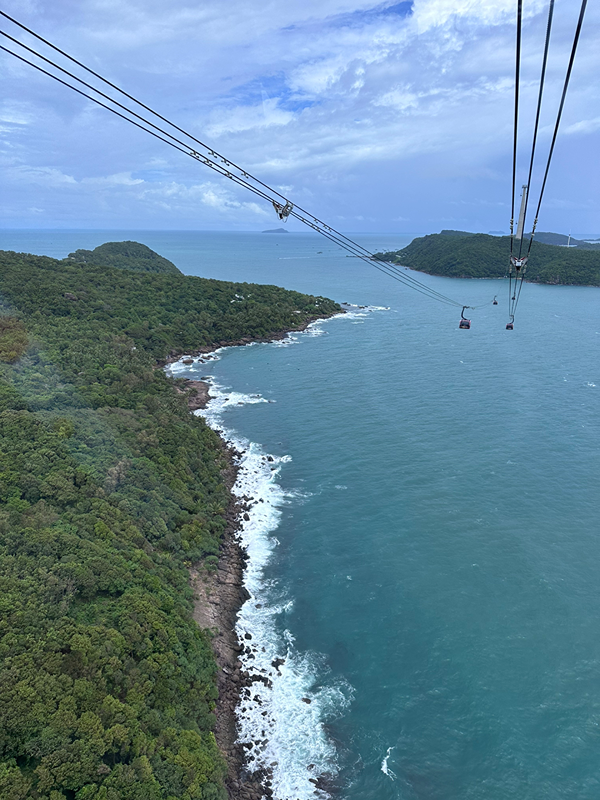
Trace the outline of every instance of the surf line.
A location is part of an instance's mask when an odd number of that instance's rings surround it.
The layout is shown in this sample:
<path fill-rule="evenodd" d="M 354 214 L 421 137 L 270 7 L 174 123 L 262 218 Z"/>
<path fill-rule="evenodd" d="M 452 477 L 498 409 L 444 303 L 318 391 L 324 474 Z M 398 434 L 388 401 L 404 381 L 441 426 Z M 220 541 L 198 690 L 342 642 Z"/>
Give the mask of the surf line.
<path fill-rule="evenodd" d="M 325 729 L 325 722 L 343 714 L 351 701 L 352 688 L 344 682 L 328 680 L 328 668 L 323 657 L 316 653 L 297 651 L 292 633 L 285 624 L 285 615 L 293 606 L 293 599 L 274 581 L 264 577 L 278 544 L 275 533 L 280 523 L 283 508 L 301 497 L 299 493 L 284 490 L 278 480 L 283 465 L 291 460 L 290 456 L 266 453 L 259 443 L 249 441 L 227 426 L 224 418 L 229 408 L 272 402 L 258 394 L 250 395 L 228 390 L 210 374 L 210 364 L 221 359 L 230 347 L 222 347 L 198 357 L 183 356 L 166 369 L 175 377 L 202 378 L 209 386 L 210 400 L 205 408 L 196 410 L 234 453 L 237 476 L 231 491 L 244 511 L 240 516 L 237 535 L 238 544 L 245 555 L 243 585 L 248 597 L 239 610 L 235 629 L 241 649 L 239 660 L 249 684 L 241 688 L 236 712 L 238 739 L 246 751 L 245 769 L 260 778 L 276 800 L 326 800 L 331 797 L 326 788 L 338 773 L 337 752 Z M 243 346 L 289 347 L 300 342 L 300 337 L 324 335 L 326 319 L 314 321 L 302 332 L 293 331 L 284 338 L 267 343 L 250 343 Z M 344 313 L 329 318 L 357 319 L 384 308 L 344 304 Z"/>
<path fill-rule="evenodd" d="M 210 374 L 210 364 L 222 358 L 227 348 L 220 348 L 197 359 L 185 356 L 168 367 L 170 375 L 198 378 L 197 371 L 209 385 L 210 401 L 206 407 L 196 411 L 233 451 L 237 476 L 231 492 L 245 510 L 239 520 L 237 539 L 245 558 L 243 585 L 248 597 L 238 612 L 236 632 L 241 651 L 238 658 L 249 684 L 241 688 L 236 712 L 238 739 L 246 751 L 245 770 L 261 778 L 263 784 L 277 800 L 305 800 L 331 797 L 321 782 L 337 773 L 335 748 L 324 730 L 324 720 L 340 713 L 348 701 L 342 687 L 326 685 L 322 659 L 316 654 L 299 652 L 295 647 L 293 636 L 285 625 L 285 614 L 294 603 L 280 587 L 264 579 L 264 572 L 278 544 L 274 534 L 280 522 L 282 506 L 294 501 L 294 493 L 284 491 L 277 481 L 281 468 L 291 457 L 267 454 L 260 445 L 249 441 L 227 427 L 223 418 L 229 408 L 269 402 L 259 395 L 248 395 L 226 390 Z M 323 334 L 318 320 L 301 333 L 295 332 L 280 340 L 255 346 L 287 347 L 298 342 L 298 336 Z"/>

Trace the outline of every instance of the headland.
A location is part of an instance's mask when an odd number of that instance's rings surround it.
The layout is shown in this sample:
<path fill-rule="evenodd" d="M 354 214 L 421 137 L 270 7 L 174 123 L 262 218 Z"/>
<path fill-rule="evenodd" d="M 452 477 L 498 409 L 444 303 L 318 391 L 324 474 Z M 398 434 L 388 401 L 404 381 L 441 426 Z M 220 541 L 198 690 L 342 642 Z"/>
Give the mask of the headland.
<path fill-rule="evenodd" d="M 244 554 L 236 543 L 236 519 L 246 511 L 232 499 L 236 457 L 202 419 L 189 412 L 207 400 L 206 385 L 169 379 L 161 366 L 187 353 L 205 354 L 216 347 L 269 340 L 341 311 L 332 301 L 270 286 L 187 277 L 158 262 L 159 271 L 151 271 L 154 258 L 125 242 L 125 248 L 108 248 L 113 264 L 0 252 L 0 289 L 4 302 L 0 342 L 0 457 L 10 470 L 10 490 L 1 496 L 0 557 L 8 613 L 0 642 L 5 657 L 0 668 L 3 688 L 0 724 L 6 738 L 3 780 L 26 796 L 44 786 L 56 793 L 104 786 L 117 794 L 133 783 L 144 796 L 165 798 L 201 785 L 221 800 L 227 796 L 254 799 L 261 790 L 242 770 L 243 755 L 235 742 L 234 711 L 243 677 L 237 665 L 233 621 L 244 596 L 241 582 Z M 41 751 L 33 745 L 48 731 L 56 732 Z M 134 260 L 131 270 L 122 255 Z"/>

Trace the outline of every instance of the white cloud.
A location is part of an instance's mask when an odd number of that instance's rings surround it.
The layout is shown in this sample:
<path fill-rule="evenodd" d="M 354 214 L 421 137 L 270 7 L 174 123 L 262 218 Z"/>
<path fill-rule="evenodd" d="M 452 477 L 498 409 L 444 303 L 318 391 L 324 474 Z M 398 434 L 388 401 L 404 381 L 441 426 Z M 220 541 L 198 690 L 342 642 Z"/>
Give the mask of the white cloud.
<path fill-rule="evenodd" d="M 235 133 L 273 126 L 286 125 L 294 119 L 294 113 L 279 108 L 277 99 L 266 99 L 260 105 L 248 106 L 239 106 L 223 111 L 215 112 L 207 128 L 207 134 L 212 137 L 218 137 L 225 133 Z"/>
<path fill-rule="evenodd" d="M 17 16 L 235 160 L 321 216 L 374 217 L 383 225 L 441 214 L 443 208 L 468 198 L 470 206 L 496 208 L 508 196 L 514 57 L 514 0 L 415 0 L 411 16 L 384 14 L 384 5 L 367 0 L 307 0 L 300 5 L 261 0 L 250 4 L 236 0 L 189 5 L 183 0 L 80 0 L 39 0 L 34 14 L 15 0 L 8 0 L 7 12 Z M 123 214 L 176 213 L 205 225 L 222 219 L 249 223 L 270 210 L 225 182 L 203 180 L 201 167 L 42 77 L 17 70 L 5 79 L 4 137 L 10 175 L 19 175 L 23 213 L 38 203 L 34 187 L 45 186 L 78 198 L 78 204 L 97 210 L 100 196 Z M 585 164 L 579 190 L 593 194 L 600 102 L 597 80 L 600 57 L 593 40 L 600 30 L 600 12 L 592 6 L 588 13 L 560 134 L 578 134 L 578 156 L 567 165 L 558 147 L 549 191 L 568 185 L 575 163 Z M 526 5 L 523 59 L 523 132 L 531 130 L 545 24 L 543 0 L 530 0 Z M 548 140 L 575 22 L 576 8 L 557 5 L 541 144 Z M 505 222 L 485 217 L 484 229 L 501 227 Z"/>
<path fill-rule="evenodd" d="M 8 100 L 3 102 L 0 108 L 0 122 L 10 125 L 15 125 L 24 126 L 30 124 L 33 118 L 28 104 L 13 100 L 13 101 Z"/>
<path fill-rule="evenodd" d="M 42 185 L 53 188 L 58 188 L 71 187 L 77 185 L 77 182 L 73 176 L 64 173 L 59 169 L 44 166 L 38 167 L 22 165 L 14 168 L 17 180 L 25 182 L 32 185 Z"/>
<path fill-rule="evenodd" d="M 106 176 L 94 177 L 87 177 L 82 179 L 81 184 L 99 187 L 112 187 L 135 186 L 145 183 L 142 179 L 133 179 L 130 172 L 124 172 Z"/>
<path fill-rule="evenodd" d="M 565 134 L 589 134 L 600 130 L 600 116 L 592 119 L 582 120 L 567 126 L 563 129 Z"/>
<path fill-rule="evenodd" d="M 268 216 L 266 209 L 251 201 L 240 200 L 225 186 L 208 182 L 197 184 L 186 184 L 173 181 L 164 183 L 146 184 L 139 196 L 145 202 L 151 204 L 159 204 L 172 210 L 188 208 L 190 204 L 197 206 L 198 202 L 221 215 L 226 215 L 230 217 L 240 212 L 253 216 L 264 217 Z"/>
<path fill-rule="evenodd" d="M 462 18 L 480 26 L 489 26 L 512 22 L 516 14 L 515 4 L 514 0 L 414 0 L 414 22 L 418 31 L 422 33 L 432 28 L 440 28 L 452 20 Z M 530 17 L 540 12 L 545 4 L 542 0 L 534 0 L 526 5 L 525 16 Z"/>

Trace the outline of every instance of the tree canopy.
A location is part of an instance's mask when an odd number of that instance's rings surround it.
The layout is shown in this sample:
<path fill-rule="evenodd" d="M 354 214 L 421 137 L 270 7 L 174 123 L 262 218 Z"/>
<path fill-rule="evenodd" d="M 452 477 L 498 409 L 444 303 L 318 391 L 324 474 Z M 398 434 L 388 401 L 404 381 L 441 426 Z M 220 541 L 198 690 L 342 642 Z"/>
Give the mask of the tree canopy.
<path fill-rule="evenodd" d="M 79 249 L 69 254 L 68 259 L 78 262 L 113 267 L 141 272 L 168 273 L 181 273 L 172 262 L 161 256 L 145 245 L 131 241 L 123 242 L 109 242 L 101 245 L 92 250 Z"/>
<path fill-rule="evenodd" d="M 507 274 L 510 249 L 510 237 L 475 234 L 459 231 L 442 231 L 442 233 L 416 238 L 405 249 L 387 253 L 380 253 L 376 256 L 429 274 L 463 278 L 500 278 Z M 600 285 L 600 248 L 570 248 L 534 241 L 526 272 L 526 280 L 540 283 L 578 285 Z"/>
<path fill-rule="evenodd" d="M 0 251 L 0 696 L 0 799 L 13 800 L 223 800 L 224 765 L 213 735 L 216 668 L 210 645 L 211 631 L 200 630 L 192 618 L 192 599 L 187 569 L 193 562 L 213 570 L 230 498 L 222 477 L 224 454 L 217 435 L 187 409 L 185 391 L 181 393 L 156 362 L 198 347 L 300 327 L 310 319 L 339 310 L 334 302 L 269 286 L 227 283 L 175 274 L 155 274 Z"/>

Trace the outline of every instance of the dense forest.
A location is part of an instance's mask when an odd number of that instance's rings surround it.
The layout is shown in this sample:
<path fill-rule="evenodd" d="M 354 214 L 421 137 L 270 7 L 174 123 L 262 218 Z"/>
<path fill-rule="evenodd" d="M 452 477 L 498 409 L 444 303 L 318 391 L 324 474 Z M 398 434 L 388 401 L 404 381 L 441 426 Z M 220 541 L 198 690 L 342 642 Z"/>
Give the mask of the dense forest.
<path fill-rule="evenodd" d="M 389 253 L 376 254 L 377 258 L 385 259 L 430 274 L 463 278 L 499 278 L 507 275 L 510 247 L 510 236 L 502 237 L 458 231 L 442 231 L 442 233 L 416 238 L 404 249 Z M 549 244 L 544 244 L 534 240 L 526 272 L 526 280 L 539 283 L 578 285 L 600 285 L 600 248 L 570 248 Z"/>
<path fill-rule="evenodd" d="M 167 357 L 210 345 L 301 327 L 307 320 L 340 310 L 333 302 L 269 286 L 228 283 L 168 273 L 155 274 L 79 261 L 0 252 L 0 799 L 14 800 L 222 800 L 224 765 L 213 736 L 216 669 L 208 632 L 193 622 L 188 566 L 215 569 L 229 496 L 222 478 L 224 455 L 216 434 L 188 411 L 185 392 L 158 367 Z"/>
<path fill-rule="evenodd" d="M 68 259 L 81 263 L 88 263 L 97 265 L 121 268 L 141 272 L 164 273 L 181 273 L 174 264 L 145 245 L 130 241 L 122 242 L 109 242 L 97 247 L 92 251 L 83 249 L 79 249 L 69 254 Z"/>

